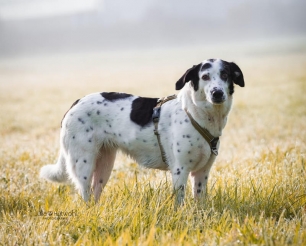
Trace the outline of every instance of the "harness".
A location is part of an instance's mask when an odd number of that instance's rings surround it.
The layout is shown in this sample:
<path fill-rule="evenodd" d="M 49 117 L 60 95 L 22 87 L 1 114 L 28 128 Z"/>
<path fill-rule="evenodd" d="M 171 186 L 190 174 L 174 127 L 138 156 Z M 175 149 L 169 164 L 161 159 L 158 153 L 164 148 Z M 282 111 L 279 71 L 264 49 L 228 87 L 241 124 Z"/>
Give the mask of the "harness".
<path fill-rule="evenodd" d="M 161 106 L 165 103 L 178 97 L 176 95 L 172 95 L 170 96 L 161 98 L 157 101 L 157 105 L 153 109 L 153 113 L 152 118 L 154 125 L 154 133 L 157 137 L 158 142 L 161 153 L 161 155 L 163 162 L 167 164 L 168 167 L 170 165 L 167 163 L 167 159 L 165 151 L 161 143 L 160 134 L 158 130 L 158 126 L 161 110 Z M 219 141 L 219 137 L 215 137 L 212 135 L 210 133 L 207 129 L 200 126 L 194 119 L 188 111 L 186 108 L 185 111 L 191 122 L 193 126 L 207 142 L 210 146 L 211 150 L 211 156 L 213 153 L 216 157 L 218 154 L 217 145 Z"/>

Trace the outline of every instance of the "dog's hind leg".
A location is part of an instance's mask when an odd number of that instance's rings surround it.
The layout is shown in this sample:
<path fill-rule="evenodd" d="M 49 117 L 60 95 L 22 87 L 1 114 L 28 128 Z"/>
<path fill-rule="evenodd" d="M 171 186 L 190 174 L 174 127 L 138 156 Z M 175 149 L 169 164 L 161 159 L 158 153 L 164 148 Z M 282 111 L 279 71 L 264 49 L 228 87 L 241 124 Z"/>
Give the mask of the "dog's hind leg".
<path fill-rule="evenodd" d="M 95 202 L 98 202 L 103 188 L 106 184 L 107 183 L 114 165 L 114 163 L 116 155 L 116 149 L 101 147 L 100 152 L 96 162 L 96 164 L 93 176 L 93 182 L 92 182 L 95 200 Z"/>
<path fill-rule="evenodd" d="M 68 177 L 66 169 L 66 159 L 64 154 L 61 150 L 57 163 L 55 164 L 48 164 L 42 167 L 40 171 L 40 177 L 48 180 L 52 182 L 56 182 L 61 183 L 66 182 L 68 179 Z"/>
<path fill-rule="evenodd" d="M 67 164 L 67 170 L 69 174 L 69 175 L 83 199 L 86 203 L 89 200 L 90 196 L 90 187 L 96 160 L 96 154 L 91 151 L 84 151 L 84 150 L 80 148 L 79 150 L 75 149 L 72 151 L 68 153 Z"/>

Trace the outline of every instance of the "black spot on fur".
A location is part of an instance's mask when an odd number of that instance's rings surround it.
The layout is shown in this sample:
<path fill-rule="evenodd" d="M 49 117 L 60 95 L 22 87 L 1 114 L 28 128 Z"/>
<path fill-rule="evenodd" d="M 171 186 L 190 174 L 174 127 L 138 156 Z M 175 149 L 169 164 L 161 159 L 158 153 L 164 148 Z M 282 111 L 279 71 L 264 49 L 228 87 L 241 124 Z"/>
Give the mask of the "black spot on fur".
<path fill-rule="evenodd" d="M 118 136 L 121 137 L 121 134 L 119 132 Z"/>
<path fill-rule="evenodd" d="M 181 174 L 179 173 L 181 173 L 179 169 L 178 169 L 176 173 L 174 174 L 179 175 Z"/>
<path fill-rule="evenodd" d="M 102 104 L 102 101 L 98 101 L 95 103 L 99 104 Z"/>
<path fill-rule="evenodd" d="M 194 162 L 192 161 L 194 160 L 189 160 L 190 163 Z"/>
<path fill-rule="evenodd" d="M 75 136 L 73 136 L 73 139 L 75 139 Z"/>
<path fill-rule="evenodd" d="M 62 122 L 66 115 L 70 110 L 70 109 L 76 105 L 80 100 L 81 99 L 79 99 L 75 101 L 69 109 L 64 115 L 61 122 L 61 128 L 62 126 Z M 72 115 L 72 114 L 71 113 L 71 115 Z"/>
<path fill-rule="evenodd" d="M 234 92 L 234 84 L 231 82 L 229 85 L 229 92 L 231 96 Z"/>
<path fill-rule="evenodd" d="M 90 127 L 91 130 L 93 130 L 93 127 Z"/>
<path fill-rule="evenodd" d="M 97 111 L 97 115 L 100 115 L 100 111 L 98 109 Z"/>
<path fill-rule="evenodd" d="M 213 66 L 209 63 L 206 63 L 202 66 L 201 71 L 203 71 L 212 67 Z"/>
<path fill-rule="evenodd" d="M 183 120 L 187 123 L 190 121 L 187 119 Z"/>
<path fill-rule="evenodd" d="M 179 142 L 177 142 L 177 146 L 179 146 Z"/>
<path fill-rule="evenodd" d="M 200 183 L 199 181 L 198 186 L 201 187 L 202 185 L 201 181 Z"/>
<path fill-rule="evenodd" d="M 214 59 L 208 59 L 209 62 L 214 62 L 216 60 Z"/>
<path fill-rule="evenodd" d="M 100 94 L 105 98 L 105 99 L 109 101 L 113 101 L 123 99 L 130 97 L 134 96 L 133 95 L 124 93 L 108 92 L 110 93 L 106 92 L 104 92 Z"/>
<path fill-rule="evenodd" d="M 78 121 L 82 123 L 83 124 L 85 124 L 85 121 L 80 118 L 78 118 Z"/>
<path fill-rule="evenodd" d="M 87 178 L 85 175 L 84 177 L 85 181 Z"/>
<path fill-rule="evenodd" d="M 207 177 L 206 175 L 205 179 L 209 178 Z"/>
<path fill-rule="evenodd" d="M 84 159 L 84 163 L 87 163 L 87 161 L 88 160 Z"/>
<path fill-rule="evenodd" d="M 90 140 L 89 138 L 88 142 L 92 142 L 91 138 Z"/>
<path fill-rule="evenodd" d="M 178 152 L 180 152 L 179 148 L 177 151 Z"/>
<path fill-rule="evenodd" d="M 144 140 L 143 140 L 144 143 L 148 141 Z"/>
<path fill-rule="evenodd" d="M 188 151 L 188 154 L 192 153 L 190 152 L 192 151 Z"/>
<path fill-rule="evenodd" d="M 89 129 L 86 129 L 86 132 L 89 132 Z"/>
<path fill-rule="evenodd" d="M 110 129 L 112 126 L 113 125 L 109 125 Z"/>
<path fill-rule="evenodd" d="M 76 164 L 78 161 L 78 159 L 76 159 Z"/>
<path fill-rule="evenodd" d="M 107 106 L 107 103 L 104 103 L 104 106 Z"/>
<path fill-rule="evenodd" d="M 132 109 L 130 115 L 130 119 L 135 123 L 143 127 L 152 122 L 152 120 L 153 108 L 156 106 L 158 98 L 150 98 L 138 97 L 140 98 L 136 98 L 132 103 Z"/>
<path fill-rule="evenodd" d="M 101 180 L 100 178 L 99 183 L 102 184 L 103 182 L 102 178 Z"/>
<path fill-rule="evenodd" d="M 201 189 L 199 189 L 198 188 L 197 193 L 201 193 Z"/>
<path fill-rule="evenodd" d="M 190 135 L 186 135 L 187 138 L 190 138 Z"/>
<path fill-rule="evenodd" d="M 124 109 L 124 107 L 122 107 L 121 110 L 122 112 Z"/>
<path fill-rule="evenodd" d="M 90 114 L 88 111 L 87 116 L 91 116 L 91 112 Z"/>

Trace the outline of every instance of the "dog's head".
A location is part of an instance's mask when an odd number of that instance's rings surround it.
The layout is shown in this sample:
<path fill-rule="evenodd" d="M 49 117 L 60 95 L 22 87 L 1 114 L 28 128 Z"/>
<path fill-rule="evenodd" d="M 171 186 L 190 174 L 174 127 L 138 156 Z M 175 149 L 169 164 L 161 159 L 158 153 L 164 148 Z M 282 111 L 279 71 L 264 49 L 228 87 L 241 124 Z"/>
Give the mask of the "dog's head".
<path fill-rule="evenodd" d="M 180 90 L 184 87 L 186 83 L 190 81 L 190 85 L 192 86 L 196 94 L 202 95 L 203 99 L 208 101 L 213 104 L 221 104 L 227 100 L 228 96 L 232 95 L 234 91 L 234 83 L 244 88 L 244 81 L 243 74 L 239 67 L 235 63 L 231 62 L 227 62 L 219 59 L 210 59 L 206 60 L 199 64 L 194 66 L 186 71 L 184 75 L 177 81 L 176 86 L 176 90 Z"/>

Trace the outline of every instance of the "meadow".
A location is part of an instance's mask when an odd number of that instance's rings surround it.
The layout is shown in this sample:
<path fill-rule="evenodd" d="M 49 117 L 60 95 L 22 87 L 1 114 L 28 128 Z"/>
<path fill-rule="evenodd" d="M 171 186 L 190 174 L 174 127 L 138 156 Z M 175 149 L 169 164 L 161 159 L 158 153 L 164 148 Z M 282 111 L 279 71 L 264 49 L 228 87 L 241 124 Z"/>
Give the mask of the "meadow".
<path fill-rule="evenodd" d="M 0 245 L 306 245 L 306 51 L 306 46 L 280 52 L 273 46 L 268 49 L 255 46 L 251 51 L 247 48 L 234 49 L 202 49 L 198 47 L 150 51 L 100 52 L 7 58 L 0 59 L 0 168 Z M 134 161 L 121 154 L 117 157 L 114 170 L 98 204 L 85 204 L 69 186 L 48 183 L 38 177 L 40 168 L 47 163 L 55 163 L 59 149 L 59 137 L 60 123 L 64 114 L 75 100 L 93 92 L 118 91 L 144 96 L 161 97 L 177 93 L 174 89 L 174 84 L 189 67 L 205 59 L 217 57 L 236 62 L 244 73 L 246 88 L 235 87 L 233 107 L 221 140 L 220 153 L 211 171 L 205 200 L 193 201 L 189 183 L 185 204 L 178 209 L 174 209 L 170 176 L 167 172 L 148 170 L 138 166 Z"/>

